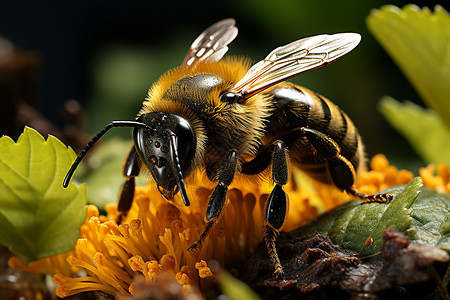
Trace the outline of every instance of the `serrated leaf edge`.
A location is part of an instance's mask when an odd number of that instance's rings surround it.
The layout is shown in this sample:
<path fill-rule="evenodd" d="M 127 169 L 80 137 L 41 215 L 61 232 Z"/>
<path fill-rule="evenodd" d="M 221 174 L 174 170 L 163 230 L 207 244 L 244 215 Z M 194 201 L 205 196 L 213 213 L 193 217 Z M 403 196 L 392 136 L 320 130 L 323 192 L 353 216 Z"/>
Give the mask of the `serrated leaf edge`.
<path fill-rule="evenodd" d="M 24 164 L 26 167 L 25 172 L 30 178 L 33 150 L 33 143 L 41 143 L 50 148 L 55 158 L 52 174 L 56 174 L 59 166 L 58 158 L 67 155 L 73 159 L 77 156 L 72 149 L 68 147 L 57 138 L 51 135 L 46 139 L 38 132 L 31 127 L 25 126 L 23 133 L 19 137 L 16 142 L 8 136 L 2 136 L 1 138 L 7 147 L 15 146 L 19 146 L 23 143 L 28 143 L 28 163 Z M 4 220 L 14 230 L 14 234 L 21 237 L 22 243 L 20 247 L 23 251 L 15 247 L 17 243 L 6 241 L 4 244 L 10 248 L 13 252 L 26 256 L 28 260 L 35 260 L 44 257 L 70 251 L 70 249 L 66 249 L 49 253 L 41 253 L 37 256 L 32 250 L 40 249 L 45 237 L 45 232 L 50 229 L 55 222 L 62 216 L 75 204 L 80 201 L 70 201 L 51 223 L 46 224 L 45 230 L 34 243 L 30 243 L 29 237 L 24 237 L 22 233 L 16 230 L 16 226 L 11 223 L 8 218 L 2 214 Z M 42 198 L 48 198 L 49 192 L 52 190 L 49 188 L 57 184 L 57 176 L 52 176 L 51 180 L 48 185 L 48 188 L 42 196 L 30 183 L 28 178 L 21 175 L 11 166 L 5 161 L 0 158 L 0 163 L 17 176 L 17 179 L 25 181 L 32 192 Z M 21 205 L 31 210 L 35 210 L 28 206 L 16 192 L 4 181 L 0 177 L 0 180 L 3 184 L 11 193 L 14 197 L 20 201 Z M 76 200 L 84 194 L 84 199 L 86 199 L 86 187 L 84 184 L 80 186 L 68 187 L 70 189 L 76 188 L 76 192 L 72 198 Z M 84 209 L 84 218 L 79 223 L 80 227 L 84 221 L 87 211 Z M 44 203 L 38 202 L 38 210 Z M 61 148 L 60 155 L 57 155 L 59 147 Z M 75 239 L 73 246 L 77 243 Z M 78 227 L 78 236 L 80 230 Z"/>

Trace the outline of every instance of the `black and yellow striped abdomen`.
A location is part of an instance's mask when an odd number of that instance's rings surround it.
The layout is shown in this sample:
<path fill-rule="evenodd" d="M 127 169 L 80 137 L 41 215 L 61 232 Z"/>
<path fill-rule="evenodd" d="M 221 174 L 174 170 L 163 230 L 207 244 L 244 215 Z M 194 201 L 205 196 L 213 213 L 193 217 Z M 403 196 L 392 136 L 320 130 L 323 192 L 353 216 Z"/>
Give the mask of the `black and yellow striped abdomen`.
<path fill-rule="evenodd" d="M 355 172 L 364 164 L 364 154 L 362 141 L 357 129 L 348 116 L 337 106 L 329 100 L 322 96 L 306 88 L 290 83 L 282 83 L 271 89 L 269 93 L 273 95 L 272 99 L 274 108 L 273 112 L 268 120 L 266 134 L 263 139 L 263 145 L 269 145 L 273 140 L 282 139 L 291 132 L 299 128 L 307 128 L 322 133 L 334 141 L 340 147 L 340 155 L 347 159 L 352 166 Z M 327 162 L 314 148 L 306 137 L 301 137 L 290 145 L 288 145 L 291 162 L 315 179 L 327 183 L 333 183 Z"/>

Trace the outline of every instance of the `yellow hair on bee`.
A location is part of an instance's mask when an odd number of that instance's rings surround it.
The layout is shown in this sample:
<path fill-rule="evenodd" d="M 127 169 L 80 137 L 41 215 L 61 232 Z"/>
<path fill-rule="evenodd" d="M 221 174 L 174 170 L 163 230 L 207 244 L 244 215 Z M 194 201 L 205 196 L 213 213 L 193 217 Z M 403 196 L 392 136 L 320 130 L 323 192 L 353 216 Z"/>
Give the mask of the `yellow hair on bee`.
<path fill-rule="evenodd" d="M 248 59 L 244 58 L 226 57 L 217 62 L 202 61 L 192 66 L 184 66 L 177 67 L 168 71 L 160 77 L 158 81 L 155 82 L 149 90 L 148 95 L 143 104 L 143 107 L 139 113 L 139 115 L 147 112 L 156 111 L 157 101 L 161 100 L 166 92 L 175 82 L 184 77 L 202 74 L 215 74 L 225 79 L 224 80 L 233 84 L 238 82 L 246 73 L 250 67 L 250 63 Z M 217 105 L 221 104 L 217 96 Z"/>
<path fill-rule="evenodd" d="M 217 62 L 201 61 L 191 66 L 181 66 L 170 70 L 161 76 L 159 80 L 155 82 L 149 90 L 148 95 L 138 115 L 153 112 L 167 112 L 183 117 L 191 123 L 197 135 L 197 150 L 195 156 L 196 167 L 200 167 L 205 161 L 204 156 L 209 151 L 224 151 L 216 157 L 222 157 L 228 151 L 233 148 L 243 157 L 255 155 L 260 142 L 260 138 L 264 133 L 265 126 L 264 121 L 272 109 L 270 98 L 267 94 L 258 94 L 246 100 L 245 104 L 232 104 L 220 101 L 220 94 L 231 88 L 246 74 L 251 65 L 248 59 L 232 57 L 227 57 Z M 221 82 L 206 92 L 200 89 L 194 89 L 187 85 L 180 84 L 180 80 L 203 74 L 210 74 L 219 77 Z M 221 145 L 215 149 L 211 149 L 212 144 L 207 144 L 211 136 L 207 137 L 205 121 L 208 123 L 208 128 L 219 135 L 225 133 L 235 136 L 235 140 L 244 140 L 248 142 L 237 145 Z"/>

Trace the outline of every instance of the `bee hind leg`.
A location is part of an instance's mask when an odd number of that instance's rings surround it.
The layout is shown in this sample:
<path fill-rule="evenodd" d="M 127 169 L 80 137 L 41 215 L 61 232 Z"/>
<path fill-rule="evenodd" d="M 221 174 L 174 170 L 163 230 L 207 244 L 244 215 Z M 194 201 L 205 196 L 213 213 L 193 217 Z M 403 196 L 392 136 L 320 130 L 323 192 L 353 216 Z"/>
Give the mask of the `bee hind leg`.
<path fill-rule="evenodd" d="M 140 160 L 134 146 L 133 146 L 128 155 L 124 165 L 123 172 L 123 176 L 127 178 L 122 186 L 118 206 L 119 215 L 116 220 L 117 224 L 120 224 L 126 216 L 131 207 L 133 201 L 135 189 L 135 177 L 139 175 L 140 169 Z"/>
<path fill-rule="evenodd" d="M 358 192 L 356 188 L 350 188 L 345 190 L 348 194 L 360 200 L 367 202 L 373 202 L 386 203 L 390 202 L 393 198 L 393 195 L 389 193 L 376 194 L 372 194 L 370 195 Z"/>
<path fill-rule="evenodd" d="M 187 250 L 193 252 L 199 248 L 211 229 L 214 224 L 220 217 L 222 212 L 225 205 L 226 200 L 228 191 L 228 187 L 233 180 L 236 171 L 237 161 L 237 154 L 235 150 L 231 150 L 226 157 L 222 163 L 221 168 L 219 172 L 218 183 L 210 197 L 208 204 L 206 215 L 206 220 L 207 222 L 204 229 L 199 238 L 198 241 L 191 245 Z"/>
<path fill-rule="evenodd" d="M 394 197 L 388 193 L 373 195 L 369 195 L 359 192 L 353 187 L 356 179 L 356 172 L 354 167 L 349 160 L 340 154 L 341 150 L 338 144 L 330 137 L 318 131 L 307 128 L 301 128 L 302 132 L 306 136 L 313 147 L 327 162 L 329 172 L 334 184 L 340 189 L 345 191 L 350 195 L 361 200 L 368 202 L 378 202 L 385 203 L 391 201 Z"/>
<path fill-rule="evenodd" d="M 288 180 L 289 169 L 288 162 L 288 155 L 287 150 L 283 142 L 278 140 L 272 144 L 273 151 L 272 154 L 272 178 L 275 184 L 275 186 L 270 194 L 266 205 L 265 214 L 264 239 L 270 258 L 275 268 L 274 274 L 279 278 L 284 278 L 284 273 L 278 255 L 276 248 L 276 238 L 285 225 L 286 218 L 289 206 L 288 196 L 281 186 L 286 184 Z"/>

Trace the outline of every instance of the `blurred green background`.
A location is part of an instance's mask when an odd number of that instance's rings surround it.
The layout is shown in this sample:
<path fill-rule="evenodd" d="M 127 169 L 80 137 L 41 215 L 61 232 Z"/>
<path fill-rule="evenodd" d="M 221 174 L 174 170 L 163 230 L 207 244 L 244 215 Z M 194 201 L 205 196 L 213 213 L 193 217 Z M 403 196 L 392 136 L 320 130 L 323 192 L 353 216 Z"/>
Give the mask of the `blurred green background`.
<path fill-rule="evenodd" d="M 59 111 L 64 102 L 69 99 L 80 101 L 86 112 L 85 131 L 91 136 L 112 120 L 132 120 L 138 111 L 150 85 L 165 71 L 180 64 L 191 43 L 204 28 L 221 19 L 233 16 L 237 21 L 239 35 L 231 45 L 228 54 L 249 56 L 256 63 L 276 47 L 303 37 L 325 33 L 350 32 L 359 32 L 363 37 L 361 44 L 346 57 L 331 65 L 299 76 L 291 80 L 322 94 L 332 100 L 350 116 L 358 127 L 366 145 L 368 157 L 383 151 L 393 163 L 401 167 L 410 167 L 422 163 L 404 138 L 390 127 L 377 110 L 377 104 L 382 96 L 389 95 L 399 100 L 407 99 L 422 105 L 421 100 L 401 72 L 367 30 L 366 18 L 372 9 L 391 4 L 401 7 L 409 3 L 432 8 L 437 4 L 446 5 L 435 1 L 383 1 L 281 0 L 271 1 L 243 0 L 221 1 L 83 1 L 49 1 L 22 3 L 17 2 L 5 4 L 0 13 L 0 35 L 24 51 L 36 53 L 39 58 L 36 71 L 31 74 L 36 77 L 36 84 L 30 86 L 33 92 L 20 96 L 34 107 L 57 128 L 64 128 L 64 122 Z M 0 133 L 17 138 L 23 127 L 16 117 L 17 112 L 0 88 L 0 102 L 4 117 Z M 131 129 L 116 129 L 107 134 L 106 139 L 116 135 L 131 139 Z"/>

